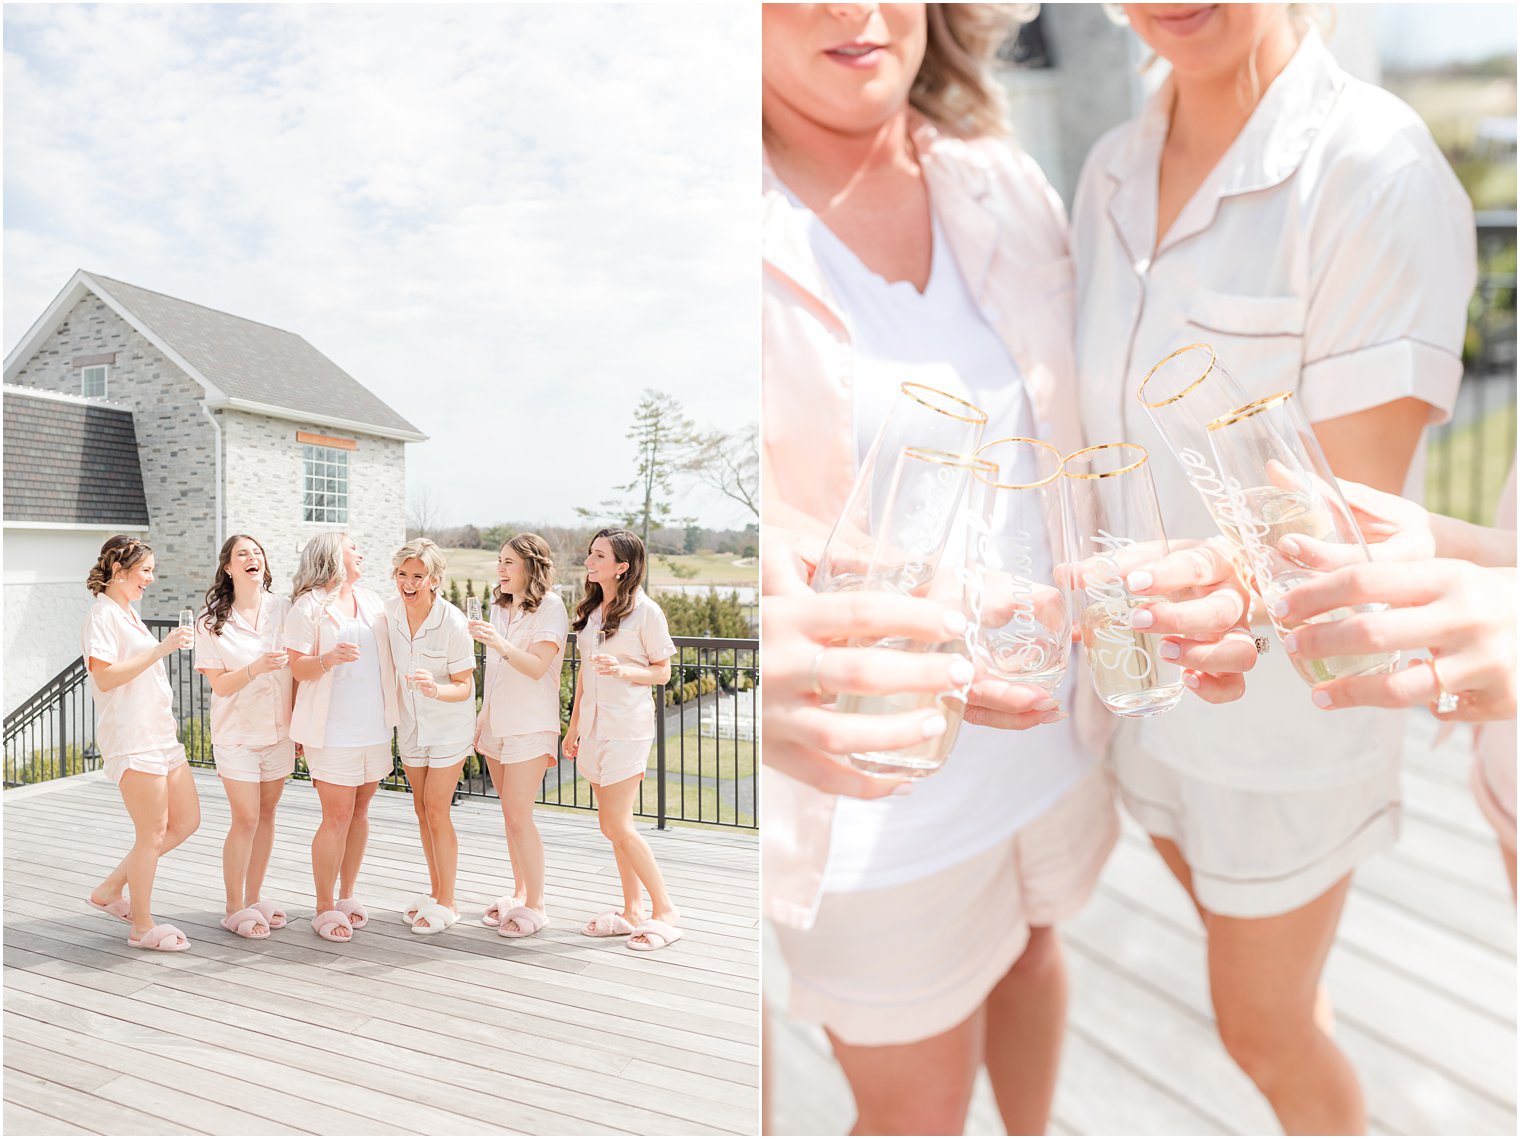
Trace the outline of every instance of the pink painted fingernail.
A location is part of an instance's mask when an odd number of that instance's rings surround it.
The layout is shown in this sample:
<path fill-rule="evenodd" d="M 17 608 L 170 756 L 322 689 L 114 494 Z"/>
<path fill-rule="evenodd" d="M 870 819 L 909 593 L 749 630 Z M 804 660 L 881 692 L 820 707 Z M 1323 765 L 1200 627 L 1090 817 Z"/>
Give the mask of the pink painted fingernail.
<path fill-rule="evenodd" d="M 1164 659 L 1171 660 L 1175 660 L 1179 659 L 1181 650 L 1179 645 L 1170 641 L 1162 641 L 1158 648 L 1159 655 Z"/>
<path fill-rule="evenodd" d="M 1058 707 L 1058 701 L 1053 697 L 1047 696 L 1042 698 L 1033 705 L 1031 710 L 1038 712 L 1046 712 Z"/>
<path fill-rule="evenodd" d="M 1041 717 L 1040 724 L 1048 724 L 1057 722 L 1066 718 L 1067 712 L 1056 710 L 1047 712 Z"/>
<path fill-rule="evenodd" d="M 1282 638 L 1284 649 L 1291 654 L 1298 652 L 1298 644 L 1296 634 L 1292 633 L 1287 633 Z"/>
<path fill-rule="evenodd" d="M 903 782 L 892 788 L 890 795 L 899 797 L 908 795 L 912 793 L 915 785 L 911 782 Z"/>
<path fill-rule="evenodd" d="M 1313 703 L 1320 708 L 1327 709 L 1332 707 L 1333 702 L 1330 693 L 1322 690 L 1313 692 L 1312 697 Z"/>
<path fill-rule="evenodd" d="M 1276 617 L 1282 617 L 1287 614 L 1289 606 L 1285 600 L 1280 599 L 1272 602 L 1269 607 L 1270 613 Z"/>
<path fill-rule="evenodd" d="M 1148 609 L 1138 608 L 1130 611 L 1130 624 L 1133 629 L 1147 629 L 1153 625 L 1153 616 Z"/>
<path fill-rule="evenodd" d="M 1153 575 L 1148 571 L 1138 570 L 1130 573 L 1125 580 L 1129 589 L 1134 592 L 1144 592 L 1151 588 L 1153 581 Z"/>
<path fill-rule="evenodd" d="M 951 664 L 950 675 L 952 683 L 959 685 L 969 684 L 975 677 L 975 668 L 971 661 L 963 657 L 959 657 Z"/>
<path fill-rule="evenodd" d="M 944 716 L 936 714 L 926 719 L 922 725 L 922 734 L 925 739 L 930 739 L 943 735 L 948 725 Z"/>
<path fill-rule="evenodd" d="M 1184 683 L 1189 689 L 1196 690 L 1200 687 L 1200 681 L 1197 675 L 1191 672 L 1184 672 L 1182 678 Z"/>
<path fill-rule="evenodd" d="M 967 625 L 967 618 L 960 611 L 951 609 L 945 612 L 943 622 L 945 629 L 952 634 L 958 634 L 964 631 Z"/>

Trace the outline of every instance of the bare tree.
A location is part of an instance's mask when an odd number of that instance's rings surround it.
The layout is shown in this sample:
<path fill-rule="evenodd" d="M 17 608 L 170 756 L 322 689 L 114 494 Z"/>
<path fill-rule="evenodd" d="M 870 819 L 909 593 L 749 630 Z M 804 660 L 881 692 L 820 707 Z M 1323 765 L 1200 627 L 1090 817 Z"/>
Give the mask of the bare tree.
<path fill-rule="evenodd" d="M 422 485 L 415 487 L 409 496 L 407 528 L 408 537 L 432 537 L 443 523 L 443 505 L 439 497 L 431 486 Z"/>
<path fill-rule="evenodd" d="M 577 508 L 577 513 L 590 520 L 611 515 L 631 529 L 637 529 L 647 548 L 651 531 L 682 520 L 670 516 L 675 477 L 680 471 L 692 444 L 693 425 L 675 398 L 667 393 L 646 388 L 626 437 L 636 444 L 637 462 L 636 473 L 630 481 L 615 488 L 630 498 L 605 500 L 597 509 Z"/>
<path fill-rule="evenodd" d="M 687 456 L 680 469 L 701 483 L 746 508 L 754 517 L 758 518 L 759 474 L 758 431 L 755 423 L 731 431 L 715 430 L 693 435 Z"/>

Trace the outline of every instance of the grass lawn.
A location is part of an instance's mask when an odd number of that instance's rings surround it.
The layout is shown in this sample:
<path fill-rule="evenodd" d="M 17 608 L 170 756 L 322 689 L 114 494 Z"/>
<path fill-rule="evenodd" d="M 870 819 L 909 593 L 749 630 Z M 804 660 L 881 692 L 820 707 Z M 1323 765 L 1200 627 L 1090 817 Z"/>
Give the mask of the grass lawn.
<path fill-rule="evenodd" d="M 657 588 L 662 585 L 687 584 L 726 586 L 755 586 L 758 580 L 758 566 L 755 559 L 739 559 L 730 554 L 706 555 L 654 556 L 649 567 L 649 583 Z M 477 595 L 486 595 L 496 580 L 496 550 L 446 549 L 444 553 L 448 567 L 447 580 L 458 580 L 462 591 L 467 580 L 473 580 Z M 693 576 L 680 578 L 666 562 L 673 562 L 683 570 L 694 570 Z M 580 581 L 579 572 L 566 574 L 561 566 L 560 580 Z"/>
<path fill-rule="evenodd" d="M 1432 440 L 1427 455 L 1425 504 L 1431 510 L 1484 525 L 1492 524 L 1498 500 L 1514 454 L 1515 440 L 1516 405 L 1512 403 L 1489 413 L 1481 419 L 1443 433 Z"/>

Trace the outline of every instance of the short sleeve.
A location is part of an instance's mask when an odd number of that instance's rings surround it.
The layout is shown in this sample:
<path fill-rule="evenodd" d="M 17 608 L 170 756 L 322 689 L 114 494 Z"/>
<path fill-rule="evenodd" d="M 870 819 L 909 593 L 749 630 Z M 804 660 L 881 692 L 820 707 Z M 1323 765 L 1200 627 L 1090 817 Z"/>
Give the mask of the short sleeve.
<path fill-rule="evenodd" d="M 1461 357 L 1469 304 L 1476 282 L 1476 239 L 1471 206 L 1438 153 L 1402 167 L 1328 221 L 1310 254 L 1310 279 L 1300 395 L 1309 419 L 1316 422 L 1365 410 L 1407 397 L 1420 399 L 1434 407 L 1433 422 L 1445 419 L 1453 406 L 1463 370 Z"/>
<path fill-rule="evenodd" d="M 117 662 L 120 658 L 120 635 L 119 622 L 102 606 L 96 605 L 88 614 L 84 628 L 83 643 L 83 653 L 87 668 L 89 659 L 98 659 L 109 664 Z"/>
<path fill-rule="evenodd" d="M 539 607 L 538 619 L 533 638 L 533 643 L 551 642 L 563 649 L 567 641 L 569 629 L 568 613 L 562 601 L 553 594 L 546 594 Z"/>
<path fill-rule="evenodd" d="M 316 628 L 315 620 L 317 608 L 307 600 L 313 595 L 307 594 L 293 604 L 285 619 L 285 642 L 287 649 L 304 654 L 311 654 L 314 648 Z"/>
<path fill-rule="evenodd" d="M 475 670 L 475 642 L 468 632 L 468 624 L 463 615 L 451 605 L 451 610 L 446 631 L 447 635 L 446 652 L 448 659 L 448 670 L 451 676 L 460 673 Z"/>
<path fill-rule="evenodd" d="M 646 615 L 640 626 L 641 643 L 647 660 L 651 662 L 667 660 L 675 655 L 676 649 L 668 630 L 668 623 L 663 611 L 656 605 L 651 603 L 646 606 Z"/>
<path fill-rule="evenodd" d="M 226 668 L 221 651 L 221 638 L 213 633 L 210 628 L 210 614 L 203 612 L 197 621 L 195 627 L 194 654 L 193 661 L 196 670 L 213 669 L 222 669 Z"/>

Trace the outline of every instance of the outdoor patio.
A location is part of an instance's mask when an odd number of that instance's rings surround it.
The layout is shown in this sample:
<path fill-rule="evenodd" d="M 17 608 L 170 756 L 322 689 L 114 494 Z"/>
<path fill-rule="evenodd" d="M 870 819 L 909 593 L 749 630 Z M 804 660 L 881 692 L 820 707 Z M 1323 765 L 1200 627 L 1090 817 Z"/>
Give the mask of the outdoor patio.
<path fill-rule="evenodd" d="M 1401 841 L 1393 853 L 1373 859 L 1357 875 L 1326 980 L 1336 1011 L 1336 1036 L 1362 1076 L 1373 1133 L 1425 1135 L 1516 1134 L 1516 918 L 1493 834 L 1479 813 L 1466 782 L 1470 756 L 1466 729 L 1432 751 L 1436 722 L 1416 712 L 1404 754 L 1405 815 Z M 1200 926 L 1190 904 L 1137 828 L 1129 824 L 1089 906 L 1063 930 L 1073 997 L 1051 1130 L 1054 1134 L 1276 1134 L 1279 1130 L 1265 1102 L 1217 1043 L 1207 997 Z M 854 1117 L 850 1094 L 820 1030 L 778 1016 L 785 971 L 769 944 L 765 963 L 772 1038 L 768 1052 L 772 1098 L 771 1129 L 774 1134 L 844 1134 Z M 984 1077 L 973 1103 L 965 1134 L 1004 1133 Z"/>
<path fill-rule="evenodd" d="M 318 940 L 308 924 L 313 907 L 307 846 L 320 812 L 309 784 L 289 784 L 265 895 L 286 904 L 292 924 L 264 941 L 247 941 L 223 930 L 220 849 L 227 823 L 226 801 L 214 775 L 197 771 L 204 820 L 199 832 L 162 862 L 155 891 L 155 915 L 183 929 L 195 945 L 187 954 L 146 953 L 125 946 L 126 926 L 87 908 L 84 895 L 129 847 L 130 824 L 113 787 L 99 772 L 8 791 L 4 795 L 4 1125 L 6 1134 L 754 1134 L 758 1128 L 758 862 L 755 836 L 690 828 L 646 832 L 683 914 L 687 936 L 667 950 L 646 955 L 580 935 L 579 926 L 620 899 L 613 856 L 589 812 L 539 811 L 548 857 L 548 930 L 511 942 L 477 923 L 483 908 L 510 885 L 501 816 L 495 803 L 466 799 L 453 812 L 461 837 L 460 924 L 440 936 L 413 936 L 399 911 L 427 883 L 411 803 L 405 794 L 378 794 L 361 892 L 371 923 L 347 946 Z"/>

